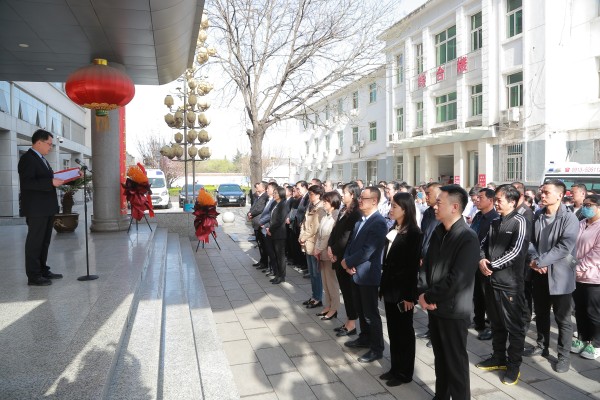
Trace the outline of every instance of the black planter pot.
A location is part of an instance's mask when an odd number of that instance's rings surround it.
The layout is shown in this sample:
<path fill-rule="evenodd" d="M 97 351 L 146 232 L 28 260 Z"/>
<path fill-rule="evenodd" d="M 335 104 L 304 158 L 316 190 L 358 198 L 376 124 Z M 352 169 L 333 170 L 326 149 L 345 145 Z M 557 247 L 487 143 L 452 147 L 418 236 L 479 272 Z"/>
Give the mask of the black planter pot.
<path fill-rule="evenodd" d="M 55 230 L 59 233 L 72 232 L 77 228 L 79 215 L 78 213 L 70 213 L 68 214 L 56 214 L 54 217 L 54 221 L 53 225 Z"/>

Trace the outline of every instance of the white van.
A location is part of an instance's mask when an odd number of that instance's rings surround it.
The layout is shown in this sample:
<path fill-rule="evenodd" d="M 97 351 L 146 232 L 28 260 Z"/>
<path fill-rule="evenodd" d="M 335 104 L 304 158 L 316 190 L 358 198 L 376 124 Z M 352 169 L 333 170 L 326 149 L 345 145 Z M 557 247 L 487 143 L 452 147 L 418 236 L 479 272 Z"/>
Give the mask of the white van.
<path fill-rule="evenodd" d="M 171 208 L 172 206 L 167 186 L 165 174 L 161 170 L 157 169 L 147 169 L 146 171 L 151 187 L 152 195 L 151 195 L 153 207 L 160 208 Z"/>
<path fill-rule="evenodd" d="M 543 184 L 547 179 L 558 179 L 564 182 L 568 190 L 570 190 L 571 186 L 576 183 L 582 183 L 586 185 L 587 190 L 600 195 L 600 164 L 582 164 L 571 162 L 557 165 L 550 165 L 550 167 L 546 169 L 541 183 Z"/>

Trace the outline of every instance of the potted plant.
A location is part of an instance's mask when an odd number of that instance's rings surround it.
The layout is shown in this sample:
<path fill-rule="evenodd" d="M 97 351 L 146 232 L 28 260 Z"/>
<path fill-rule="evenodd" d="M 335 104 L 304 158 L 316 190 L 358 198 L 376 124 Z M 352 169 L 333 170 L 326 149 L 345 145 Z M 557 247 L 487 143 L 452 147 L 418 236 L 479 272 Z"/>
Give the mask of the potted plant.
<path fill-rule="evenodd" d="M 54 229 L 59 233 L 72 232 L 77 228 L 79 213 L 73 213 L 72 210 L 74 203 L 74 197 L 75 193 L 84 187 L 84 178 L 82 177 L 60 186 L 59 187 L 63 194 L 61 202 L 61 212 L 55 215 L 54 220 Z M 91 183 L 91 175 L 86 173 L 85 181 L 86 185 Z"/>

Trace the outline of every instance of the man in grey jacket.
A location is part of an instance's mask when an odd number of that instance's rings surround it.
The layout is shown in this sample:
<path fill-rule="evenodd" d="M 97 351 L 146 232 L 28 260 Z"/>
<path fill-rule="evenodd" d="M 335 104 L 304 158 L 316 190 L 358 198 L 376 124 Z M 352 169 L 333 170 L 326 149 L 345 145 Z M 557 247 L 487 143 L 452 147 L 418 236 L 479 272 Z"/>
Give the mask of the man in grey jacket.
<path fill-rule="evenodd" d="M 570 366 L 570 346 L 573 330 L 571 321 L 572 303 L 572 293 L 575 288 L 575 270 L 576 260 L 574 254 L 579 228 L 578 220 L 574 213 L 561 202 L 566 190 L 564 183 L 558 180 L 547 180 L 541 190 L 541 203 L 543 207 L 535 216 L 528 257 L 530 268 L 534 271 L 532 280 L 534 307 L 536 315 L 537 337 L 537 346 L 523 353 L 525 356 L 540 355 L 545 357 L 549 355 L 550 328 L 550 308 L 552 307 L 558 328 L 558 360 L 555 366 L 555 371 L 560 373 L 567 372 Z"/>

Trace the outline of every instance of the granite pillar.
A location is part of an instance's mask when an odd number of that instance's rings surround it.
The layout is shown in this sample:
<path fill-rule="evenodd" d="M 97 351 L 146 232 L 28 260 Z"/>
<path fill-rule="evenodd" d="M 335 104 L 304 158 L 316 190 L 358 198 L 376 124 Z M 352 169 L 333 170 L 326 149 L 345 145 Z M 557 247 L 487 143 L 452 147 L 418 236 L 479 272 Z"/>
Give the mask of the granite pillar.
<path fill-rule="evenodd" d="M 129 217 L 121 214 L 120 203 L 120 163 L 125 161 L 120 159 L 120 133 L 119 109 L 108 112 L 109 125 L 106 130 L 100 131 L 95 121 L 96 117 L 92 115 L 92 154 L 93 176 L 93 212 L 90 230 L 96 232 L 119 231 L 128 229 Z"/>

